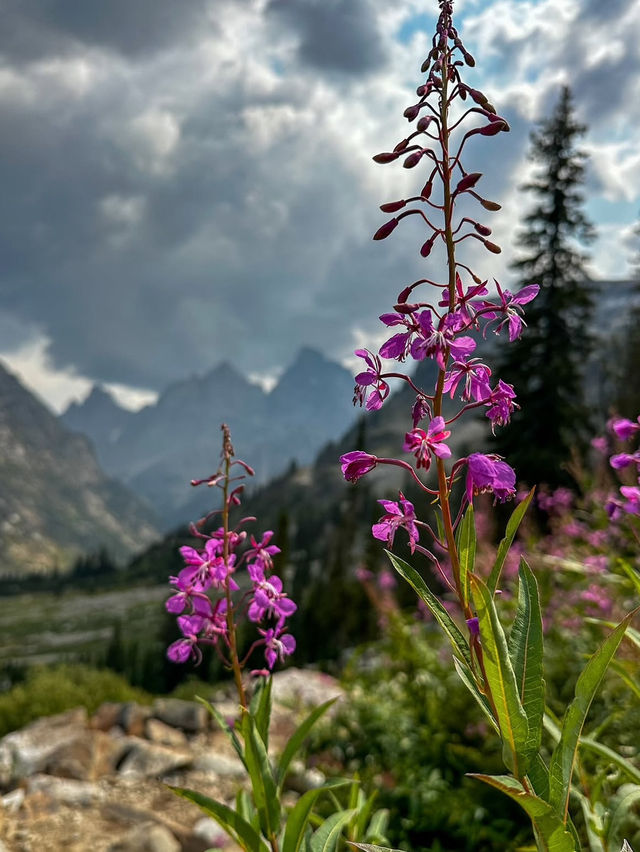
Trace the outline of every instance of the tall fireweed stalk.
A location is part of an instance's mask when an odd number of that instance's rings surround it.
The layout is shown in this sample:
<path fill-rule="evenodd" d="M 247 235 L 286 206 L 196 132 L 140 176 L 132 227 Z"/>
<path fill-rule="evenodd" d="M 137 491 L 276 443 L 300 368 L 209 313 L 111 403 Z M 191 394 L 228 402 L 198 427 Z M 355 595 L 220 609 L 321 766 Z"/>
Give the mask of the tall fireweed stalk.
<path fill-rule="evenodd" d="M 282 580 L 274 571 L 273 557 L 280 552 L 268 530 L 258 539 L 243 529 L 257 519 L 245 516 L 232 526 L 232 514 L 240 507 L 245 478 L 255 475 L 251 466 L 234 457 L 229 428 L 224 424 L 220 465 L 212 477 L 192 481 L 192 486 L 206 485 L 222 492 L 221 506 L 190 527 L 199 547 L 184 546 L 179 549 L 185 565 L 177 576 L 169 578 L 174 592 L 165 604 L 168 612 L 176 615 L 182 636 L 167 649 L 167 655 L 174 663 L 201 662 L 203 647 L 212 647 L 233 676 L 238 698 L 238 718 L 229 722 L 212 703 L 200 699 L 226 736 L 246 771 L 250 789 L 239 788 L 234 807 L 189 789 L 173 787 L 174 793 L 194 803 L 219 824 L 239 847 L 250 852 L 296 852 L 303 848 L 312 852 L 334 852 L 340 832 L 345 831 L 351 841 L 385 842 L 386 811 L 373 811 L 374 794 L 367 799 L 356 781 L 335 779 L 305 792 L 292 807 L 282 801 L 289 770 L 313 726 L 334 703 L 334 698 L 313 709 L 294 732 L 276 763 L 269 752 L 272 680 L 271 673 L 278 660 L 282 662 L 295 651 L 295 639 L 287 630 L 286 621 L 296 610 L 296 605 L 283 590 Z M 238 647 L 237 626 L 242 617 L 256 625 L 256 638 L 245 652 Z M 263 653 L 265 666 L 250 670 L 255 688 L 249 701 L 244 675 L 256 653 Z M 348 803 L 343 808 L 335 794 L 340 795 L 344 787 Z M 322 803 L 325 815 L 325 819 L 315 813 L 316 805 Z"/>
<path fill-rule="evenodd" d="M 592 831 L 593 809 L 587 793 L 574 781 L 582 730 L 590 705 L 634 613 L 617 625 L 583 669 L 548 764 L 541 749 L 545 709 L 542 618 L 536 579 L 524 558 L 520 561 L 517 611 L 509 633 L 505 633 L 496 606 L 503 564 L 534 492 L 530 492 L 515 508 L 487 580 L 474 573 L 476 542 L 473 502 L 477 494 L 488 493 L 499 503 L 516 497 L 516 472 L 496 454 L 476 452 L 455 460 L 448 439 L 465 413 L 483 409 L 494 430 L 507 424 L 517 404 L 514 388 L 495 376 L 483 359 L 475 356 L 477 336 L 493 332 L 514 341 L 524 331 L 523 308 L 538 295 L 538 285 L 526 286 L 514 295 L 495 281 L 495 294 L 458 254 L 473 240 L 495 255 L 501 250 L 491 239 L 491 228 L 466 212 L 474 201 L 483 213 L 500 210 L 500 205 L 478 193 L 482 174 L 469 169 L 463 157 L 479 138 L 483 144 L 510 128 L 485 95 L 463 82 L 464 67 L 476 65 L 453 24 L 453 1 L 439 0 L 440 13 L 430 52 L 421 69 L 427 79 L 417 87 L 417 100 L 403 112 L 413 130 L 391 150 L 373 157 L 381 165 L 401 161 L 405 169 L 424 169 L 416 195 L 382 204 L 381 211 L 393 215 L 376 231 L 373 240 L 386 240 L 408 216 L 421 220 L 426 232 L 419 252 L 424 259 L 439 245 L 447 256 L 444 281 L 422 278 L 401 289 L 392 310 L 379 318 L 393 332 L 376 353 L 361 348 L 355 352 L 364 362 L 364 370 L 356 375 L 355 402 L 377 411 L 390 395 L 390 379 L 408 384 L 416 396 L 404 442 L 405 458 L 381 458 L 359 449 L 341 456 L 343 476 L 352 483 L 379 467 L 389 465 L 401 468 L 430 504 L 436 503 L 437 529 L 417 517 L 414 505 L 400 492 L 397 499 L 380 499 L 384 513 L 372 530 L 374 537 L 386 543 L 393 567 L 412 585 L 450 641 L 456 669 L 502 741 L 504 762 L 510 774 L 498 776 L 474 775 L 518 802 L 530 817 L 538 850 L 574 852 L 582 847 L 568 810 L 571 791 L 581 803 L 592 849 L 610 852 L 606 820 Z M 399 532 L 407 537 L 411 553 L 424 555 L 446 592 L 457 600 L 462 618 L 456 621 L 417 571 L 390 551 Z M 438 373 L 434 388 L 422 389 L 402 367 L 403 363 L 435 359 Z M 459 400 L 458 411 L 445 417 L 444 396 Z M 616 760 L 637 782 L 639 773 L 616 754 Z M 435 481 L 424 476 L 435 467 Z"/>

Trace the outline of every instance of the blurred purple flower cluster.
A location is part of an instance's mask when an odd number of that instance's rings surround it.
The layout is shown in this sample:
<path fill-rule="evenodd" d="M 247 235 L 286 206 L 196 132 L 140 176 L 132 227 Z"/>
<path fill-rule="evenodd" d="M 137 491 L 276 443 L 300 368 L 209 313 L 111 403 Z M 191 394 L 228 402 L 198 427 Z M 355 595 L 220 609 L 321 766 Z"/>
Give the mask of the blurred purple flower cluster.
<path fill-rule="evenodd" d="M 271 542 L 273 533 L 267 530 L 259 540 L 251 536 L 247 542 L 247 532 L 240 528 L 256 518 L 243 518 L 233 530 L 228 527 L 231 508 L 240 506 L 240 496 L 244 488 L 242 480 L 254 472 L 244 461 L 234 459 L 228 428 L 223 426 L 223 448 L 219 470 L 209 479 L 194 481 L 193 485 L 207 484 L 222 490 L 222 508 L 209 514 L 191 527 L 192 534 L 202 542 L 200 549 L 189 546 L 180 547 L 180 552 L 185 564 L 179 575 L 169 578 L 176 591 L 166 602 L 167 611 L 176 615 L 182 636 L 168 648 L 167 655 L 174 662 L 183 663 L 190 659 L 202 660 L 201 646 L 212 645 L 229 668 L 244 667 L 253 651 L 262 645 L 269 671 L 280 660 L 293 653 L 296 644 L 293 636 L 286 632 L 286 619 L 296 611 L 296 605 L 283 591 L 282 581 L 273 571 L 273 557 L 281 550 Z M 238 656 L 234 637 L 237 620 L 242 614 L 257 625 L 259 636 L 241 661 Z M 203 532 L 213 515 L 220 513 L 223 525 L 207 533 Z M 239 584 L 234 577 L 242 568 L 244 577 Z"/>
<path fill-rule="evenodd" d="M 607 511 L 612 521 L 618 521 L 626 514 L 640 516 L 640 448 L 636 447 L 635 451 L 613 454 L 610 459 L 610 465 L 616 472 L 634 468 L 633 479 L 636 484 L 623 484 L 619 490 L 619 496 L 611 496 L 607 503 Z M 635 422 L 625 418 L 613 418 L 608 425 L 610 433 L 623 443 L 631 442 L 640 433 L 640 416 Z"/>

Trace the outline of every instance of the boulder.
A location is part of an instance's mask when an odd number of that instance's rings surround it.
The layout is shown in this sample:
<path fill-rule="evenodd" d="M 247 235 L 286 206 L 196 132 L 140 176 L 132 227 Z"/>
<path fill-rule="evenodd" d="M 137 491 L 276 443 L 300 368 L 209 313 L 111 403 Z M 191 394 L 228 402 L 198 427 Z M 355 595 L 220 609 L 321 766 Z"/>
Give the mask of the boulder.
<path fill-rule="evenodd" d="M 181 852 L 181 845 L 174 835 L 165 827 L 153 822 L 146 822 L 132 828 L 122 837 L 108 847 L 108 852 Z"/>
<path fill-rule="evenodd" d="M 65 713 L 40 719 L 19 730 L 6 735 L 0 742 L 0 773 L 3 786 L 7 786 L 19 779 L 43 771 L 49 759 L 61 746 L 69 744 L 83 735 L 86 729 L 87 715 L 85 708 L 76 708 Z"/>
<path fill-rule="evenodd" d="M 191 766 L 193 770 L 205 773 L 220 778 L 236 779 L 240 780 L 246 777 L 246 771 L 239 758 L 221 753 L 217 751 L 211 751 L 207 750 L 199 754 L 195 757 Z"/>
<path fill-rule="evenodd" d="M 155 743 L 171 746 L 185 747 L 188 743 L 187 738 L 183 731 L 169 725 L 155 718 L 148 718 L 145 724 L 145 735 L 147 739 Z"/>
<path fill-rule="evenodd" d="M 93 729 L 100 730 L 106 732 L 119 725 L 120 718 L 124 704 L 121 702 L 103 702 L 98 708 L 89 721 L 89 726 Z"/>
<path fill-rule="evenodd" d="M 193 759 L 193 754 L 188 749 L 177 749 L 136 738 L 128 738 L 129 748 L 118 767 L 119 776 L 159 778 L 175 770 L 184 768 L 190 765 Z"/>
<path fill-rule="evenodd" d="M 209 727 L 209 714 L 205 707 L 197 703 L 173 698 L 158 698 L 152 703 L 151 715 L 168 725 L 182 730 L 189 733 L 199 733 Z"/>
<path fill-rule="evenodd" d="M 126 702 L 122 706 L 118 721 L 118 725 L 124 730 L 126 734 L 139 737 L 144 736 L 146 720 L 151 716 L 151 709 L 146 706 L 140 705 L 135 702 Z"/>
<path fill-rule="evenodd" d="M 74 806 L 88 807 L 96 800 L 101 797 L 101 791 L 97 784 L 89 782 L 56 777 L 44 774 L 37 774 L 30 777 L 27 782 L 27 794 L 39 793 L 44 795 L 56 804 L 64 804 Z"/>
<path fill-rule="evenodd" d="M 76 738 L 59 746 L 53 753 L 48 756 L 44 769 L 47 774 L 65 778 L 80 780 L 92 780 L 114 772 L 117 764 L 127 746 L 126 739 L 113 737 L 100 730 L 89 730 L 79 731 Z"/>

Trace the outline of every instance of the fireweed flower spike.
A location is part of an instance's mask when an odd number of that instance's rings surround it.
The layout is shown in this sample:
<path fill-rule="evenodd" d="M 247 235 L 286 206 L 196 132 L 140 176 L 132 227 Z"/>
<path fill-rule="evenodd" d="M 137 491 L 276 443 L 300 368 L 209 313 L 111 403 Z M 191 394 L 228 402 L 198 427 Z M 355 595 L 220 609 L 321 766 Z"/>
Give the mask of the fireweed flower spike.
<path fill-rule="evenodd" d="M 222 491 L 222 526 L 210 532 L 203 531 L 211 514 L 194 525 L 193 532 L 204 545 L 200 550 L 186 545 L 179 549 L 186 566 L 170 582 L 176 591 L 166 602 L 167 611 L 178 616 L 177 622 L 183 636 L 168 648 L 167 657 L 174 662 L 202 661 L 202 646 L 213 646 L 225 664 L 233 673 L 241 704 L 246 708 L 247 704 L 242 679 L 242 671 L 253 651 L 262 646 L 268 669 L 272 669 L 278 659 L 282 661 L 295 650 L 295 638 L 286 631 L 285 620 L 297 610 L 296 604 L 284 593 L 281 579 L 273 573 L 273 557 L 281 550 L 271 542 L 272 531 L 266 531 L 259 540 L 251 535 L 250 546 L 246 547 L 247 532 L 230 528 L 230 511 L 241 503 L 242 481 L 254 472 L 246 463 L 235 459 L 228 426 L 222 425 L 223 442 L 220 469 L 210 478 L 192 481 L 194 485 L 205 483 Z M 238 619 L 245 616 L 257 625 L 259 635 L 246 658 L 240 661 L 236 635 Z M 239 584 L 232 575 L 245 568 L 245 575 Z M 240 525 L 256 519 L 244 518 Z"/>

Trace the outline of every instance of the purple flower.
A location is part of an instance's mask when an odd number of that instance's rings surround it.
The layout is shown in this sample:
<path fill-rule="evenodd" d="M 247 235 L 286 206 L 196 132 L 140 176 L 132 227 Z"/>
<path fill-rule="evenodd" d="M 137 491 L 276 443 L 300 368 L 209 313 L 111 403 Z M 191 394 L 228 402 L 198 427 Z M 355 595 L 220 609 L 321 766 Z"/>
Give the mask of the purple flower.
<path fill-rule="evenodd" d="M 417 467 L 428 470 L 431 463 L 431 452 L 440 458 L 448 458 L 452 455 L 450 448 L 443 442 L 450 436 L 451 432 L 445 428 L 445 422 L 443 416 L 437 416 L 431 420 L 427 432 L 420 428 L 415 428 L 406 434 L 403 450 L 414 453 L 417 460 Z"/>
<path fill-rule="evenodd" d="M 382 365 L 380 357 L 366 350 L 359 349 L 355 351 L 356 355 L 364 359 L 369 369 L 355 376 L 356 386 L 354 393 L 354 404 L 363 404 L 365 393 L 365 388 L 370 386 L 375 385 L 368 397 L 366 404 L 366 410 L 379 410 L 390 391 L 389 386 L 381 377 Z"/>
<path fill-rule="evenodd" d="M 387 326 L 404 325 L 408 331 L 397 333 L 390 338 L 379 348 L 379 353 L 383 358 L 403 361 L 408 355 L 412 336 L 419 327 L 411 315 L 402 315 L 398 313 L 389 313 L 380 316 L 380 320 Z"/>
<path fill-rule="evenodd" d="M 260 567 L 264 571 L 270 571 L 273 567 L 273 562 L 272 557 L 281 552 L 280 548 L 275 545 L 270 545 L 269 543 L 273 536 L 274 532 L 269 530 L 264 533 L 260 542 L 259 542 L 251 535 L 251 547 L 246 551 L 245 556 L 247 561 L 251 560 Z"/>
<path fill-rule="evenodd" d="M 377 457 L 362 451 L 352 451 L 352 452 L 342 455 L 340 459 L 342 472 L 345 479 L 351 482 L 355 482 L 361 477 L 372 470 L 377 465 Z"/>
<path fill-rule="evenodd" d="M 413 426 L 416 427 L 421 420 L 430 412 L 429 401 L 422 395 L 418 395 L 412 408 L 412 416 Z"/>
<path fill-rule="evenodd" d="M 459 383 L 464 378 L 464 389 L 461 397 L 464 402 L 472 400 L 478 401 L 487 399 L 491 394 L 490 381 L 491 371 L 489 367 L 481 363 L 480 359 L 476 358 L 468 361 L 454 361 L 446 374 L 443 389 L 445 393 L 450 393 L 451 398 L 453 398 Z"/>
<path fill-rule="evenodd" d="M 419 327 L 419 332 L 411 344 L 411 355 L 416 360 L 423 360 L 428 357 L 433 357 L 441 369 L 445 370 L 445 355 L 447 351 L 456 361 L 465 359 L 476 349 L 476 342 L 470 337 L 455 337 L 460 329 L 461 316 L 453 314 L 447 314 L 439 321 L 437 329 L 433 323 L 431 311 L 425 310 L 418 315 Z"/>
<path fill-rule="evenodd" d="M 201 653 L 198 647 L 198 635 L 205 625 L 205 618 L 199 615 L 179 616 L 177 621 L 184 638 L 178 640 L 170 645 L 167 651 L 168 658 L 175 662 L 183 663 L 192 657 L 198 661 L 201 659 Z"/>
<path fill-rule="evenodd" d="M 621 494 L 626 500 L 622 508 L 629 514 L 640 515 L 640 487 L 636 486 L 622 486 L 620 489 Z"/>
<path fill-rule="evenodd" d="M 480 632 L 479 627 L 479 621 L 478 617 L 473 617 L 466 620 L 467 627 L 471 636 L 479 636 Z"/>
<path fill-rule="evenodd" d="M 261 621 L 267 616 L 273 616 L 280 620 L 292 615 L 297 609 L 297 605 L 282 592 L 282 580 L 277 576 L 273 576 L 268 580 L 264 580 L 254 585 L 254 597 L 248 609 L 248 615 L 251 621 L 256 622 Z"/>
<path fill-rule="evenodd" d="M 524 323 L 521 317 L 522 313 L 522 306 L 533 300 L 537 295 L 540 289 L 538 285 L 529 285 L 523 288 L 515 295 L 508 290 L 502 290 L 498 282 L 494 279 L 500 301 L 499 305 L 489 301 L 482 302 L 480 307 L 487 309 L 495 308 L 495 310 L 487 310 L 483 311 L 484 316 L 490 320 L 502 317 L 494 332 L 498 334 L 507 323 L 509 332 L 510 343 L 520 336 Z"/>
<path fill-rule="evenodd" d="M 605 454 L 608 448 L 608 444 L 606 438 L 601 436 L 597 436 L 590 441 L 591 445 L 598 453 Z"/>
<path fill-rule="evenodd" d="M 495 454 L 484 455 L 477 452 L 469 456 L 467 460 L 467 469 L 466 492 L 469 502 L 475 494 L 488 492 L 493 493 L 498 502 L 503 502 L 515 495 L 515 471 Z"/>
<path fill-rule="evenodd" d="M 471 287 L 465 291 L 459 274 L 456 272 L 456 306 L 467 323 L 473 323 L 475 318 L 476 310 L 472 300 L 488 293 L 486 282 L 481 283 Z M 443 297 L 439 303 L 439 306 L 448 308 L 450 303 L 448 287 L 443 290 Z"/>
<path fill-rule="evenodd" d="M 407 531 L 409 538 L 409 544 L 412 554 L 419 537 L 419 533 L 415 523 L 416 518 L 413 504 L 399 492 L 399 502 L 384 500 L 378 500 L 385 510 L 385 514 L 372 528 L 372 534 L 376 539 L 387 542 L 388 546 L 392 548 L 396 530 L 402 527 Z"/>
<path fill-rule="evenodd" d="M 275 629 L 261 630 L 260 631 L 264 637 L 265 651 L 265 656 L 269 669 L 273 669 L 276 662 L 279 658 L 283 663 L 285 656 L 291 655 L 295 651 L 296 645 L 295 639 L 292 635 L 284 633 L 282 626 Z"/>
<path fill-rule="evenodd" d="M 610 464 L 613 469 L 618 470 L 626 467 L 633 463 L 640 464 L 640 452 L 632 454 L 624 453 L 613 455 L 610 459 Z"/>
<path fill-rule="evenodd" d="M 490 407 L 485 415 L 491 420 L 492 430 L 493 432 L 496 425 L 502 426 L 508 424 L 511 418 L 511 414 L 519 406 L 513 402 L 516 396 L 513 386 L 499 379 L 498 385 L 491 393 L 487 403 Z"/>
<path fill-rule="evenodd" d="M 625 418 L 615 418 L 610 421 L 609 426 L 611 430 L 620 440 L 625 441 L 629 440 L 640 428 L 640 422 L 633 423 L 635 422 Z"/>

